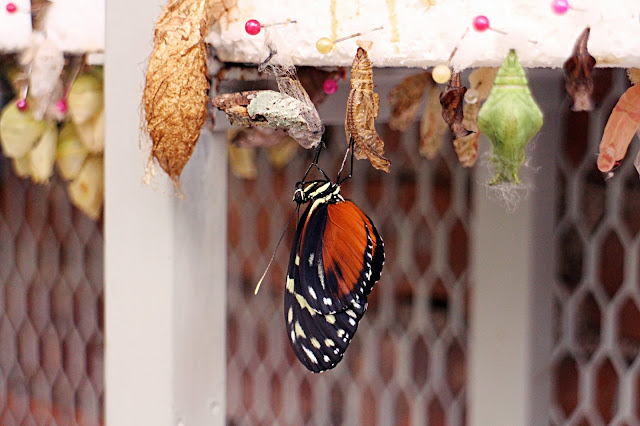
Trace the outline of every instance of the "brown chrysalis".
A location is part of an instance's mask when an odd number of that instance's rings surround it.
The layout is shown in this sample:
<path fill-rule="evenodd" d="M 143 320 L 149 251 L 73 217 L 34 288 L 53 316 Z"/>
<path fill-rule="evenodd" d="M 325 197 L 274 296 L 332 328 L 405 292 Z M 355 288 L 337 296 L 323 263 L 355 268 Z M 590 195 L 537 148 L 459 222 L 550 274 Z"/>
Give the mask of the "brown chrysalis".
<path fill-rule="evenodd" d="M 389 128 L 400 131 L 405 131 L 410 124 L 414 121 L 424 95 L 427 89 L 432 83 L 431 73 L 423 72 L 404 78 L 389 94 L 389 103 L 392 108 L 391 118 L 389 122 Z"/>
<path fill-rule="evenodd" d="M 592 71 L 596 64 L 596 59 L 587 51 L 587 44 L 591 28 L 587 27 L 576 41 L 572 56 L 567 59 L 563 66 L 565 77 L 565 86 L 567 91 L 573 100 L 573 111 L 591 111 L 593 107 L 592 95 L 594 87 L 592 75 Z"/>
<path fill-rule="evenodd" d="M 153 51 L 150 56 L 143 98 L 145 117 L 145 127 L 153 143 L 151 154 L 167 174 L 176 182 L 189 159 L 199 138 L 201 129 L 207 117 L 207 102 L 209 85 L 204 38 L 208 31 L 210 21 L 214 20 L 208 3 L 204 0 L 170 0 L 164 8 L 156 25 Z"/>
<path fill-rule="evenodd" d="M 453 73 L 446 87 L 440 95 L 440 103 L 442 107 L 442 117 L 449 126 L 455 138 L 463 137 L 472 133 L 463 126 L 463 100 L 467 89 L 461 83 L 461 77 L 460 72 Z"/>
<path fill-rule="evenodd" d="M 436 85 L 432 83 L 427 99 L 426 106 L 420 124 L 420 146 L 419 150 L 420 154 L 430 160 L 436 156 L 440 150 L 444 136 L 448 128 L 447 124 L 444 120 L 441 113 L 441 106 L 439 102 L 439 92 Z"/>
<path fill-rule="evenodd" d="M 374 91 L 372 64 L 364 47 L 358 47 L 351 69 L 351 88 L 348 99 L 345 124 L 346 138 L 349 143 L 352 139 L 354 144 L 353 148 L 354 156 L 358 159 L 368 158 L 374 168 L 389 172 L 390 161 L 383 157 L 384 151 L 384 143 L 376 132 L 374 120 L 378 117 L 379 107 L 379 97 Z"/>

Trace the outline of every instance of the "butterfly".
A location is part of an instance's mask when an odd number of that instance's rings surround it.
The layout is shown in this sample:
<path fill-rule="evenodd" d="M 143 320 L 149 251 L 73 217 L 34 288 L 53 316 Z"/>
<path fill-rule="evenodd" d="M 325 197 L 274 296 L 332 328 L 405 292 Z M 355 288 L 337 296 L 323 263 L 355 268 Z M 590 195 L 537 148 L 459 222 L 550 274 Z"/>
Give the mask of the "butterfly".
<path fill-rule="evenodd" d="M 288 265 L 284 301 L 284 311 L 287 334 L 293 351 L 299 360 L 306 368 L 315 373 L 334 368 L 342 358 L 367 308 L 367 297 L 374 285 L 380 278 L 385 258 L 383 241 L 370 218 L 351 201 L 344 199 L 340 193 L 341 185 L 339 178 L 333 183 L 327 179 L 307 182 L 297 182 L 293 200 L 299 205 L 308 204 L 298 223 Z"/>

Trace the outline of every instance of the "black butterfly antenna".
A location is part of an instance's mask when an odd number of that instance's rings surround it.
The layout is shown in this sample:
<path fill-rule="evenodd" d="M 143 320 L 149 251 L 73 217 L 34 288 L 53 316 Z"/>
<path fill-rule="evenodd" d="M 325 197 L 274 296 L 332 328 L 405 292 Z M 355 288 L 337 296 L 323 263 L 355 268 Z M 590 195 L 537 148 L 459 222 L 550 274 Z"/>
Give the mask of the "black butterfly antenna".
<path fill-rule="evenodd" d="M 339 186 L 343 182 L 352 177 L 354 157 L 353 150 L 354 139 L 351 136 L 350 140 L 349 145 L 346 151 L 339 171 L 337 175 L 336 182 Z M 350 167 L 349 175 L 342 179 L 340 179 L 342 173 L 346 163 L 346 161 L 350 152 L 351 152 Z"/>

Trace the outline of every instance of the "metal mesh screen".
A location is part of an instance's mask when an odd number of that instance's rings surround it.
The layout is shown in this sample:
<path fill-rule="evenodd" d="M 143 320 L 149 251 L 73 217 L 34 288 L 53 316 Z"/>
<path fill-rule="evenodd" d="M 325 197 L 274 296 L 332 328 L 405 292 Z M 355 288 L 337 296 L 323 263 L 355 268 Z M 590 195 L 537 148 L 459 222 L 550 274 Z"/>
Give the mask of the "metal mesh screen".
<path fill-rule="evenodd" d="M 103 250 L 102 226 L 72 207 L 63 183 L 54 177 L 48 185 L 35 185 L 14 175 L 8 161 L 0 155 L 0 425 L 73 425 L 101 425 L 103 418 Z"/>
<path fill-rule="evenodd" d="M 606 180 L 596 167 L 596 154 L 605 123 L 616 101 L 629 84 L 623 72 L 599 71 L 596 81 L 596 99 L 600 105 L 592 114 L 571 112 L 567 106 L 563 112 L 563 124 L 567 130 L 557 162 L 556 279 L 554 287 L 555 318 L 554 347 L 552 358 L 552 372 L 554 383 L 550 416 L 552 424 L 640 424 L 640 309 L 639 269 L 640 261 L 640 179 L 632 163 L 637 151 L 637 139 L 628 152 L 627 157 L 611 179 Z"/>
<path fill-rule="evenodd" d="M 382 127 L 388 157 L 392 163 L 390 175 L 374 170 L 364 161 L 356 161 L 353 178 L 344 183 L 342 194 L 353 201 L 372 219 L 385 242 L 386 260 L 382 276 L 369 298 L 369 308 L 343 360 L 335 369 L 316 375 L 307 371 L 294 356 L 286 337 L 282 305 L 288 258 L 295 227 L 291 224 L 258 296 L 253 292 L 295 204 L 291 201 L 294 187 L 311 161 L 311 153 L 297 156 L 284 170 L 273 170 L 264 151 L 257 154 L 258 180 L 248 182 L 229 176 L 228 229 L 228 260 L 227 415 L 230 424 L 262 424 L 274 422 L 289 424 L 463 424 L 466 404 L 465 382 L 468 284 L 467 279 L 470 214 L 470 173 L 460 167 L 448 140 L 441 155 L 430 163 L 418 155 L 417 125 L 403 135 Z M 328 150 L 323 153 L 320 164 L 330 177 L 335 177 L 345 149 L 343 127 L 328 127 Z"/>

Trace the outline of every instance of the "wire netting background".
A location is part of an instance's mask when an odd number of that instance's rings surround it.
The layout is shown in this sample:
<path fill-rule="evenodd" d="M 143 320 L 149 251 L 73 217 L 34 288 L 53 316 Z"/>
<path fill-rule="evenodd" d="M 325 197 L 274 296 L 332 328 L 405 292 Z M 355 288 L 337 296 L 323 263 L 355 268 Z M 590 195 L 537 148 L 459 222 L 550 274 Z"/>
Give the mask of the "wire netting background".
<path fill-rule="evenodd" d="M 632 162 L 639 148 L 636 136 L 625 159 L 612 178 L 606 181 L 596 167 L 595 160 L 603 130 L 612 108 L 628 85 L 625 72 L 598 71 L 596 81 L 596 96 L 599 106 L 591 113 L 571 112 L 567 104 L 562 112 L 566 132 L 562 142 L 562 151 L 557 155 L 556 246 L 556 281 L 554 287 L 554 308 L 555 312 L 554 349 L 552 356 L 552 373 L 554 380 L 550 417 L 552 424 L 598 424 L 640 425 L 640 272 L 640 180 Z"/>
<path fill-rule="evenodd" d="M 55 176 L 48 185 L 35 185 L 14 175 L 9 161 L 0 154 L 0 425 L 97 425 L 103 422 L 103 248 L 102 225 L 90 219 L 71 205 L 64 184 Z"/>
<path fill-rule="evenodd" d="M 354 201 L 373 221 L 385 242 L 386 260 L 381 280 L 374 288 L 369 300 L 369 307 L 343 360 L 334 370 L 315 375 L 307 371 L 294 356 L 285 334 L 283 299 L 288 258 L 295 227 L 291 224 L 258 296 L 253 295 L 254 288 L 272 254 L 282 230 L 295 206 L 292 200 L 294 185 L 302 176 L 312 157 L 298 154 L 284 170 L 274 170 L 263 151 L 257 154 L 258 178 L 254 181 L 244 181 L 229 175 L 228 233 L 228 260 L 227 415 L 230 424 L 262 424 L 274 422 L 285 424 L 464 424 L 466 399 L 465 384 L 468 285 L 467 278 L 470 213 L 470 172 L 458 166 L 449 141 L 445 141 L 443 153 L 430 162 L 418 155 L 417 124 L 404 134 L 392 132 L 385 126 L 380 128 L 392 166 L 390 174 L 375 170 L 365 161 L 356 161 L 353 178 L 343 183 L 343 194 Z M 328 147 L 319 163 L 331 178 L 335 177 L 346 146 L 343 127 L 328 127 Z"/>

